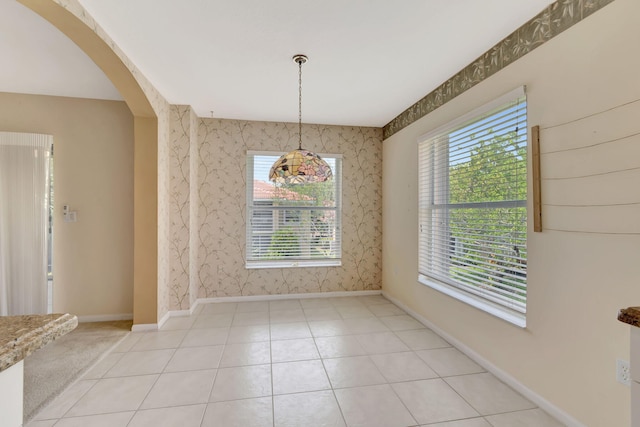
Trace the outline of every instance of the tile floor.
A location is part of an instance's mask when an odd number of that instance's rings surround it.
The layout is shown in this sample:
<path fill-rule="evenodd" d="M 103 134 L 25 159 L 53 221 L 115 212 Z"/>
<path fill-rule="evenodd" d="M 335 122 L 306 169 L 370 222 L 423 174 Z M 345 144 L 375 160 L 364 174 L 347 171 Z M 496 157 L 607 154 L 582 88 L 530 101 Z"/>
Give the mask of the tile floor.
<path fill-rule="evenodd" d="M 440 337 L 381 296 L 367 296 L 259 302 L 201 304 L 195 315 L 169 319 L 161 331 L 130 334 L 98 364 L 35 417 L 28 427 L 214 427 L 355 427 L 394 427 L 417 426 L 446 427 L 557 427 L 561 425 L 529 401 L 495 378 Z"/>

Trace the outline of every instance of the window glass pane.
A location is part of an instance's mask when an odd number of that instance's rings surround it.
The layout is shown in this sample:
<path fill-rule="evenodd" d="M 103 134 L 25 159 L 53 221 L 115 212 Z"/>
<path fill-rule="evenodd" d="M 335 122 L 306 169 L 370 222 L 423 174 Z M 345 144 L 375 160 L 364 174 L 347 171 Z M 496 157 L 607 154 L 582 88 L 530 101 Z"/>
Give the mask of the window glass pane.
<path fill-rule="evenodd" d="M 247 262 L 311 260 L 339 260 L 341 255 L 340 226 L 340 157 L 322 156 L 333 170 L 333 179 L 327 182 L 307 184 L 275 184 L 269 181 L 268 174 L 272 164 L 278 159 L 279 155 L 252 154 L 248 153 L 248 169 L 247 202 L 249 223 L 247 225 Z"/>
<path fill-rule="evenodd" d="M 526 101 L 523 94 L 502 105 L 479 112 L 475 118 L 445 129 L 421 142 L 419 146 L 419 201 L 420 205 L 419 242 L 419 273 L 443 284 L 521 313 L 526 313 L 526 263 L 527 213 L 526 208 L 527 186 L 527 144 Z"/>

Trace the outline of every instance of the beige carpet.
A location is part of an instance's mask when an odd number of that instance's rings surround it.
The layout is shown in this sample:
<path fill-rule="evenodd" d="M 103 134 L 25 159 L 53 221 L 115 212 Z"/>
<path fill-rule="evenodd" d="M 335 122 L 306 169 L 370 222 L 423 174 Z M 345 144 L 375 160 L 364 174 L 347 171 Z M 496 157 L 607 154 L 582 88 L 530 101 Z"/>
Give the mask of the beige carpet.
<path fill-rule="evenodd" d="M 27 357 L 24 362 L 24 417 L 25 423 L 39 412 L 45 406 L 61 393 L 65 388 L 90 368 L 131 331 L 132 321 L 123 321 L 82 323 L 73 331 L 51 343 Z"/>

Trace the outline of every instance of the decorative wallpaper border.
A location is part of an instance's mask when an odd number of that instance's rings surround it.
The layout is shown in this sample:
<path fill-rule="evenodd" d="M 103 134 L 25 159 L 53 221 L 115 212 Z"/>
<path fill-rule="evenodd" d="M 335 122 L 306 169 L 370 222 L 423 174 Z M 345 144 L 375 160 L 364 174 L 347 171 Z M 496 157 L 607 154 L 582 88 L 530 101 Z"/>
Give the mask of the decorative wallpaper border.
<path fill-rule="evenodd" d="M 558 0 L 548 6 L 541 12 L 490 49 L 474 61 L 385 125 L 383 129 L 383 140 L 388 138 L 497 72 L 605 6 L 615 0 Z"/>

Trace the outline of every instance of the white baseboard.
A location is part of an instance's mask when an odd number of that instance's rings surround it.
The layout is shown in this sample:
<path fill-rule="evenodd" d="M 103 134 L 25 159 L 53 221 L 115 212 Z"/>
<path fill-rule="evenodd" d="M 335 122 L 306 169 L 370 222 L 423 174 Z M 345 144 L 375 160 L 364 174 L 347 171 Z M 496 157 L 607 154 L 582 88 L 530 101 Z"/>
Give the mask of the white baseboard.
<path fill-rule="evenodd" d="M 188 316 L 192 314 L 192 310 L 190 309 L 188 310 L 180 310 L 170 311 L 171 314 L 170 317 L 183 317 Z"/>
<path fill-rule="evenodd" d="M 162 318 L 160 318 L 157 324 L 157 329 L 163 328 L 162 327 L 171 316 L 172 318 L 172 313 L 173 312 L 169 311 L 163 315 Z"/>
<path fill-rule="evenodd" d="M 563 423 L 568 427 L 587 427 L 561 409 L 521 383 L 512 376 L 489 361 L 460 341 L 438 327 L 421 315 L 411 309 L 395 298 L 390 296 L 386 292 L 382 292 L 383 296 L 404 310 L 414 318 L 439 335 L 455 347 L 495 376 L 503 382 L 534 403 L 543 410 L 559 421 Z"/>
<path fill-rule="evenodd" d="M 159 328 L 157 323 L 153 323 L 155 324 L 134 324 L 132 327 L 132 332 L 140 332 L 153 331 L 157 331 Z"/>
<path fill-rule="evenodd" d="M 341 297 L 379 295 L 382 294 L 382 290 L 366 290 L 364 291 L 342 291 L 330 292 L 310 293 L 288 294 L 257 295 L 251 296 L 236 296 L 224 297 L 206 298 L 198 299 L 195 305 L 209 303 L 234 302 L 270 301 L 272 300 L 293 299 L 301 299 L 324 298 Z"/>
<path fill-rule="evenodd" d="M 93 315 L 77 316 L 79 323 L 96 322 L 114 321 L 125 320 L 133 320 L 133 314 L 129 313 L 125 313 L 123 314 L 115 314 L 97 315 Z"/>

